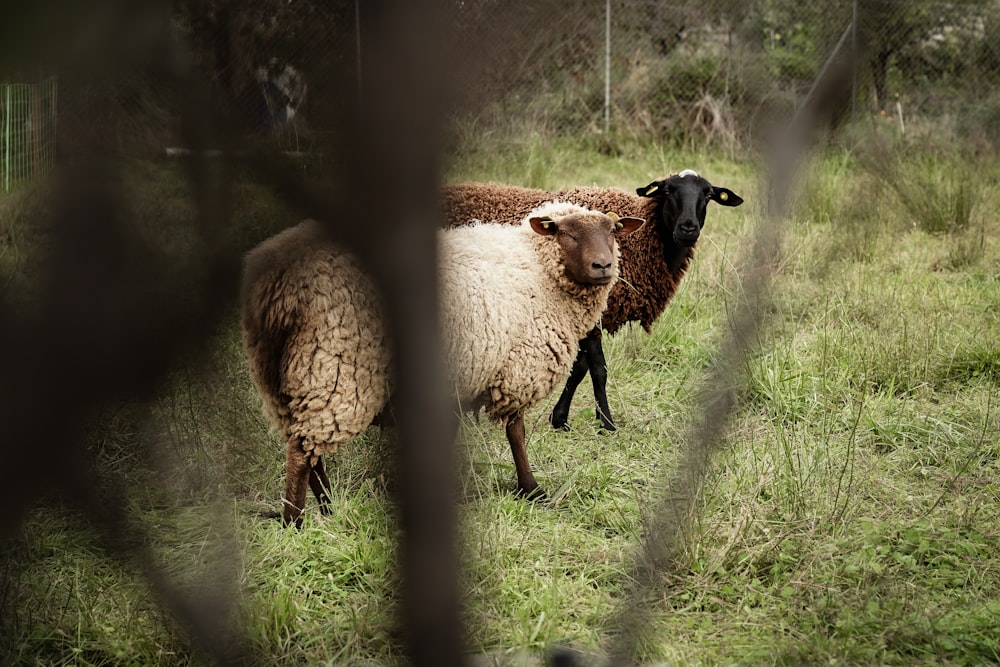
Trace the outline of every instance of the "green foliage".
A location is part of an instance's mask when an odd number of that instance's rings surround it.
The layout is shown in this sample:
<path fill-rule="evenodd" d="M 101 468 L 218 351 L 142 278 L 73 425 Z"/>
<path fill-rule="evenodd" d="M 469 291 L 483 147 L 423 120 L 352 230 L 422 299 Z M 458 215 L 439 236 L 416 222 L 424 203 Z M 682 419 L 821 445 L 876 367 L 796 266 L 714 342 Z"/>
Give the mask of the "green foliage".
<path fill-rule="evenodd" d="M 975 152 L 983 154 L 995 153 L 1000 147 L 1000 94 L 994 93 L 987 93 L 977 99 L 971 104 L 964 108 L 959 116 L 958 126 L 961 136 Z"/>
<path fill-rule="evenodd" d="M 44 210 L 44 195 L 37 186 L 28 186 L 12 193 L 0 196 L 0 287 L 10 293 L 16 293 L 28 287 L 23 278 L 36 248 L 38 229 L 31 221 Z"/>
<path fill-rule="evenodd" d="M 914 226 L 930 234 L 949 234 L 965 232 L 979 223 L 978 210 L 984 199 L 987 181 L 975 159 L 956 148 L 937 144 L 932 137 L 910 136 L 897 141 L 885 141 L 871 136 L 872 141 L 859 147 L 861 160 L 871 174 L 896 194 L 898 207 L 911 216 Z M 927 151 L 927 142 L 937 150 Z"/>
<path fill-rule="evenodd" d="M 983 36 L 978 45 L 978 49 L 974 56 L 978 71 L 978 76 L 985 80 L 996 81 L 1000 76 L 1000 14 L 995 14 L 987 17 L 984 23 Z"/>
<path fill-rule="evenodd" d="M 769 53 L 767 57 L 767 62 L 775 77 L 785 80 L 800 81 L 808 81 L 814 79 L 818 72 L 816 59 L 808 55 L 789 50 L 780 49 Z"/>

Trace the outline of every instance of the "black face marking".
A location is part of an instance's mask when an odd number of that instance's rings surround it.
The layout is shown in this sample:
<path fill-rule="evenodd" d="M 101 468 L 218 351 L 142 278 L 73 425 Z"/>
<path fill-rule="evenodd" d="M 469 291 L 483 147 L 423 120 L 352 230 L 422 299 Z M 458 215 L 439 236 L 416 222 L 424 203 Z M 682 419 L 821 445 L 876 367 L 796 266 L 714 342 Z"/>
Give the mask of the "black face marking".
<path fill-rule="evenodd" d="M 660 206 L 660 214 L 666 227 L 665 231 L 673 242 L 680 246 L 693 246 L 697 241 L 705 222 L 708 203 L 713 201 L 725 206 L 739 206 L 744 200 L 728 189 L 714 186 L 693 170 L 685 169 L 679 173 L 636 189 L 636 193 L 640 196 L 656 199 Z"/>

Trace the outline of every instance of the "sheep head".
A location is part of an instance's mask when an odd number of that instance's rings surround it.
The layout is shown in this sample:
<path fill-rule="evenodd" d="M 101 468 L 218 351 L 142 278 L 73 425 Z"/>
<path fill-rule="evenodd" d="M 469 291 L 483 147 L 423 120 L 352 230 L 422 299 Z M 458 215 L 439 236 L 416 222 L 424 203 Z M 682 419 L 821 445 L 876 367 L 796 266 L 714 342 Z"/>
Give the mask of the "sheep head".
<path fill-rule="evenodd" d="M 566 275 L 572 281 L 585 285 L 607 285 L 617 278 L 615 238 L 627 235 L 640 228 L 645 222 L 642 218 L 620 217 L 613 213 L 605 214 L 570 205 L 573 212 L 563 215 L 543 213 L 529 217 L 530 228 L 539 234 L 552 237 L 559 244 Z"/>
<path fill-rule="evenodd" d="M 697 241 L 704 225 L 708 202 L 713 201 L 724 206 L 740 206 L 744 200 L 728 188 L 713 185 L 695 171 L 688 169 L 661 180 L 655 181 L 635 191 L 640 196 L 658 199 L 658 208 L 667 233 L 671 235 L 675 243 L 681 246 L 693 246 Z"/>

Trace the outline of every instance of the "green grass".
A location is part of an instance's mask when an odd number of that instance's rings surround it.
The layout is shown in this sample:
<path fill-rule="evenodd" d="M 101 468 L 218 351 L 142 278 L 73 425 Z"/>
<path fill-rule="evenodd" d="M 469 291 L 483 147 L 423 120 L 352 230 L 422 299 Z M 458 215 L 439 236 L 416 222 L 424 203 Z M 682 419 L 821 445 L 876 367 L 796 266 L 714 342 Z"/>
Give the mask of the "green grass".
<path fill-rule="evenodd" d="M 997 210 L 996 163 L 976 164 L 970 185 L 979 202 L 964 226 L 927 230 L 899 200 L 901 188 L 942 178 L 945 155 L 910 179 L 900 188 L 888 186 L 854 152 L 835 151 L 812 166 L 787 225 L 759 346 L 740 361 L 744 376 L 736 413 L 699 495 L 682 550 L 658 592 L 640 658 L 673 664 L 979 664 L 1000 662 L 1000 463 L 1000 224 L 983 212 Z M 570 416 L 571 432 L 553 432 L 545 422 L 555 396 L 527 416 L 529 457 L 550 504 L 514 499 L 514 470 L 502 429 L 466 416 L 462 421 L 461 545 L 468 649 L 503 664 L 529 664 L 553 646 L 571 646 L 593 656 L 609 647 L 611 621 L 628 588 L 630 569 L 647 520 L 700 415 L 699 389 L 744 289 L 735 270 L 761 212 L 758 169 L 752 162 L 639 148 L 609 154 L 585 145 L 550 145 L 536 138 L 523 144 L 471 150 L 450 165 L 448 180 L 494 179 L 550 188 L 589 182 L 631 188 L 688 166 L 747 198 L 741 209 L 712 209 L 692 270 L 650 336 L 635 327 L 605 339 L 610 375 L 609 397 L 620 432 L 599 433 L 589 384 L 581 386 Z M 258 518 L 260 510 L 277 509 L 283 489 L 283 447 L 262 416 L 243 358 L 235 313 L 230 313 L 204 357 L 179 368 L 151 406 L 123 406 L 104 415 L 91 445 L 106 475 L 128 483 L 130 516 L 150 534 L 156 562 L 184 591 L 218 587 L 235 595 L 232 612 L 260 664 L 398 663 L 403 658 L 394 617 L 398 601 L 390 442 L 376 427 L 330 461 L 334 512 L 322 517 L 311 500 L 301 532 Z M 108 558 L 94 535 L 69 511 L 47 508 L 33 512 L 22 536 L 5 552 L 0 600 L 0 646 L 8 664 L 155 665 L 200 664 L 139 573 Z M 185 243 L 170 233 L 190 211 L 190 194 L 169 166 L 142 163 L 129 181 L 136 207 L 167 242 Z M 237 217 L 246 222 L 233 241 L 247 246 L 294 219 L 255 184 L 240 180 Z M 7 242 L 0 253 L 5 285 L 16 284 L 23 248 Z M 8 239 L 25 244 L 22 232 L 8 228 Z M 943 187 L 944 199 L 965 196 Z"/>

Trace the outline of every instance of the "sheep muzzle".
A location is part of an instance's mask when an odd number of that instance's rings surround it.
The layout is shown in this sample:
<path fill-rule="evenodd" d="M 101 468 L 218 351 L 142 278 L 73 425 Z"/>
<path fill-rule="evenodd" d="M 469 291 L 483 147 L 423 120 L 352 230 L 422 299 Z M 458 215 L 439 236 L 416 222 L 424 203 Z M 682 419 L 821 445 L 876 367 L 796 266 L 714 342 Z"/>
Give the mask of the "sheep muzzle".
<path fill-rule="evenodd" d="M 591 263 L 589 271 L 589 278 L 591 283 L 597 285 L 606 285 L 613 281 L 615 277 L 614 270 L 614 266 L 612 262 L 598 262 L 596 261 Z"/>
<path fill-rule="evenodd" d="M 673 236 L 676 243 L 681 246 L 693 246 L 699 239 L 701 229 L 699 225 L 691 223 L 683 223 L 676 226 Z"/>

